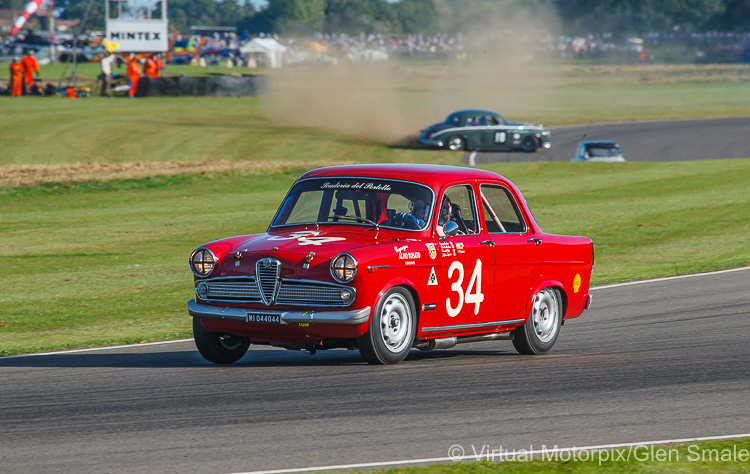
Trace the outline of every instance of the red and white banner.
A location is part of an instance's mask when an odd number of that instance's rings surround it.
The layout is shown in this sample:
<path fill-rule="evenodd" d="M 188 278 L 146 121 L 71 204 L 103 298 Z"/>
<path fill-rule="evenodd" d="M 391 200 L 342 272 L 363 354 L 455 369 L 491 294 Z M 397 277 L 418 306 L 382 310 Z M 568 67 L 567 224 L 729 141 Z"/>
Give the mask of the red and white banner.
<path fill-rule="evenodd" d="M 22 27 L 29 17 L 34 14 L 41 5 L 44 0 L 31 0 L 25 7 L 22 15 L 17 18 L 9 34 L 12 36 L 16 34 Z"/>

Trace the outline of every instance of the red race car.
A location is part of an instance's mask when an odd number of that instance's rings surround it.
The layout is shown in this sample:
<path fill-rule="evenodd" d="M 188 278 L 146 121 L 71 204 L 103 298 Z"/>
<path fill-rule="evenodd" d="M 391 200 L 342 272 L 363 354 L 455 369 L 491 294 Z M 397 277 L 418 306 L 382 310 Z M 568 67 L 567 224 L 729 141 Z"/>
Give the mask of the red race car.
<path fill-rule="evenodd" d="M 489 171 L 459 167 L 401 164 L 333 166 L 307 172 L 294 183 L 265 233 L 233 237 L 208 243 L 193 251 L 188 261 L 195 276 L 195 299 L 188 302 L 196 346 L 206 360 L 224 365 L 241 359 L 251 343 L 312 351 L 335 348 L 357 349 L 369 364 L 393 364 L 402 361 L 412 348 L 425 350 L 450 348 L 458 343 L 508 339 L 521 354 L 543 354 L 553 347 L 564 320 L 579 316 L 590 304 L 589 284 L 595 256 L 590 238 L 545 234 L 540 230 L 519 190 L 509 180 Z"/>

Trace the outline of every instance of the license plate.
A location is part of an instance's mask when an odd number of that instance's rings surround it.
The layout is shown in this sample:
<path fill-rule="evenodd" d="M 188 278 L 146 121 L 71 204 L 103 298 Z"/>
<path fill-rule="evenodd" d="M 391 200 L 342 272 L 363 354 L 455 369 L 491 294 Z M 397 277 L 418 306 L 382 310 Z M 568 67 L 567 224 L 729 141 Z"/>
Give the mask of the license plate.
<path fill-rule="evenodd" d="M 247 322 L 252 323 L 280 324 L 280 315 L 263 314 L 251 313 L 247 313 Z"/>

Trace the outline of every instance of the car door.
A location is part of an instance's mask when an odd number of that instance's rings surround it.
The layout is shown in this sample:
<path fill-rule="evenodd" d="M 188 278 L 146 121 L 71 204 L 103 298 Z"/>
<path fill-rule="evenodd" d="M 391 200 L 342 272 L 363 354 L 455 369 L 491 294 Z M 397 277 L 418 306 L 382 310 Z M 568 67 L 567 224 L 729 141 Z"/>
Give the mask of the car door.
<path fill-rule="evenodd" d="M 542 273 L 542 241 L 533 235 L 522 214 L 516 198 L 511 190 L 501 183 L 481 183 L 479 187 L 485 225 L 491 241 L 494 258 L 494 279 L 493 304 L 497 319 L 510 320 L 526 319 L 528 311 L 527 304 L 533 284 Z"/>
<path fill-rule="evenodd" d="M 488 117 L 489 126 L 487 132 L 489 142 L 489 148 L 497 150 L 505 150 L 509 149 L 512 140 L 511 135 L 511 131 L 505 123 L 505 122 L 501 117 L 492 115 Z"/>
<path fill-rule="evenodd" d="M 486 136 L 486 132 L 483 127 L 480 126 L 481 115 L 471 115 L 466 117 L 463 133 L 467 141 L 467 149 L 470 150 L 485 149 L 488 145 Z"/>
<path fill-rule="evenodd" d="M 494 266 L 493 251 L 488 244 L 487 235 L 481 232 L 475 188 L 471 182 L 449 186 L 440 197 L 440 214 L 437 223 L 440 227 L 450 220 L 459 224 L 459 235 L 445 237 L 436 241 L 438 268 L 437 272 L 438 296 L 433 327 L 427 332 L 448 331 L 462 331 L 483 326 L 494 318 L 493 305 L 493 292 Z"/>

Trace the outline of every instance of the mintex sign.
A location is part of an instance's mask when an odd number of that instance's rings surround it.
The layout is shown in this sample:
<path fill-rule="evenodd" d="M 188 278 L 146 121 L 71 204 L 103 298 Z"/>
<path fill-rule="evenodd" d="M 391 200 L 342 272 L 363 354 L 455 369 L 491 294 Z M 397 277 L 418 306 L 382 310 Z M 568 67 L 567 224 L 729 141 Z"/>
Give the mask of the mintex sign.
<path fill-rule="evenodd" d="M 117 51 L 122 52 L 165 52 L 168 48 L 168 22 L 164 20 L 115 20 L 111 19 L 107 21 L 106 30 L 106 39 L 119 45 Z"/>

